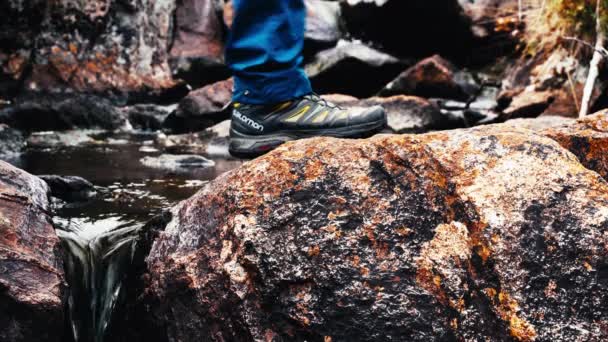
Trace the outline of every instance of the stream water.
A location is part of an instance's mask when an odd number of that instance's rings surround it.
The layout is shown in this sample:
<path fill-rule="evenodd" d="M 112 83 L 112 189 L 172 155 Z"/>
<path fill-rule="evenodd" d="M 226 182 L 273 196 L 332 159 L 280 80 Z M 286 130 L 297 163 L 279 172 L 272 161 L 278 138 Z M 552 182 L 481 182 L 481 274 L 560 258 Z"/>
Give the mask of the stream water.
<path fill-rule="evenodd" d="M 163 134 L 147 132 L 108 133 L 96 131 L 75 131 L 60 133 L 52 132 L 36 133 L 29 137 L 29 149 L 15 164 L 33 174 L 40 175 L 47 174 L 80 176 L 95 184 L 94 195 L 85 201 L 68 203 L 55 199 L 53 204 L 55 214 L 54 221 L 66 252 L 64 262 L 70 290 L 68 303 L 73 341 L 102 341 L 121 289 L 121 282 L 132 259 L 135 248 L 137 232 L 150 218 L 178 202 L 191 196 L 207 182 L 227 171 L 240 165 L 241 161 L 230 158 L 221 139 L 215 142 L 205 155 L 211 162 L 200 163 L 196 157 L 180 164 L 155 163 L 145 162 L 160 156 L 162 147 L 157 144 Z"/>

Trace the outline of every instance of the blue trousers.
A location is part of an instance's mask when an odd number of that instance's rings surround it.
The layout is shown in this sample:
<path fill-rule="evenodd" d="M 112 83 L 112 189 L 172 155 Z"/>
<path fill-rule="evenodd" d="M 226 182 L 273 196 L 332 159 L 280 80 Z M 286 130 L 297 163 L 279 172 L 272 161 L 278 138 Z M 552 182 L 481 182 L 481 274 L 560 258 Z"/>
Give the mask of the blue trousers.
<path fill-rule="evenodd" d="M 225 52 L 226 61 L 233 74 L 235 82 L 233 101 L 248 104 L 265 104 L 281 102 L 303 96 L 311 92 L 311 85 L 301 66 L 304 37 L 306 10 L 303 0 L 233 0 L 234 12 L 234 17 Z"/>

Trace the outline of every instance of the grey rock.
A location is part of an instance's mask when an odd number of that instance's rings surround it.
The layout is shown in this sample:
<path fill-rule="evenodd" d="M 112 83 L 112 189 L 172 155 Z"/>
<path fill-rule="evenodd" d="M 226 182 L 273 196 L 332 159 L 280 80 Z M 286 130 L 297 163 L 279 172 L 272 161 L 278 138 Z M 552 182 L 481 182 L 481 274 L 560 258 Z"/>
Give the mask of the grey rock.
<path fill-rule="evenodd" d="M 21 153 L 26 145 L 25 139 L 22 133 L 4 124 L 0 124 L 0 159 L 7 161 L 12 161 L 19 157 Z"/>
<path fill-rule="evenodd" d="M 464 127 L 462 121 L 454 121 L 450 117 L 441 112 L 439 106 L 423 98 L 412 96 L 406 96 L 402 95 L 383 98 L 384 97 L 376 97 L 360 100 L 354 98 L 341 95 L 327 95 L 322 96 L 331 102 L 347 108 L 350 107 L 368 107 L 378 105 L 382 106 L 387 113 L 388 127 L 393 133 L 421 133 L 432 130 L 456 128 Z"/>
<path fill-rule="evenodd" d="M 164 154 L 157 157 L 148 156 L 141 159 L 140 161 L 144 166 L 169 170 L 180 170 L 196 168 L 209 168 L 215 165 L 214 161 L 198 155 L 172 155 Z"/>
<path fill-rule="evenodd" d="M 340 20 L 341 14 L 340 6 L 338 2 L 319 0 L 305 0 L 307 12 L 305 38 L 309 43 L 324 44 L 336 44 L 344 35 L 341 28 L 341 24 Z"/>
<path fill-rule="evenodd" d="M 45 181 L 50 188 L 52 196 L 69 202 L 82 201 L 88 200 L 94 197 L 96 193 L 94 185 L 90 182 L 82 177 L 74 176 L 44 175 L 39 175 L 38 177 Z"/>
<path fill-rule="evenodd" d="M 125 127 L 127 120 L 118 109 L 110 100 L 101 97 L 85 95 L 44 95 L 40 94 L 33 96 L 28 96 L 17 100 L 10 106 L 0 110 L 0 123 L 5 123 L 17 129 L 29 131 L 43 131 L 66 130 L 77 128 L 99 128 L 113 130 Z"/>
<path fill-rule="evenodd" d="M 312 61 L 305 68 L 306 72 L 310 78 L 314 89 L 320 93 L 336 93 L 352 95 L 358 97 L 367 97 L 376 93 L 385 84 L 396 76 L 405 67 L 406 62 L 362 44 L 364 43 L 341 40 L 335 48 L 319 52 Z"/>
<path fill-rule="evenodd" d="M 127 117 L 129 122 L 133 128 L 145 130 L 158 130 L 162 129 L 162 124 L 170 114 L 176 107 L 175 105 L 165 106 L 150 104 L 140 104 L 121 108 L 124 116 Z"/>

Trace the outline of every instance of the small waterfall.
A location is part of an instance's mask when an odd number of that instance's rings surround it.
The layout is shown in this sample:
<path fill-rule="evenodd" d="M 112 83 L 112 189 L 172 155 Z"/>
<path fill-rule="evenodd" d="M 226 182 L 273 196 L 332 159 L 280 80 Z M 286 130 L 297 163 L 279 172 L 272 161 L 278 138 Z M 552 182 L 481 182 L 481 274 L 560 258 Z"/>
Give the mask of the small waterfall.
<path fill-rule="evenodd" d="M 63 243 L 66 252 L 64 262 L 70 290 L 68 302 L 70 319 L 74 342 L 102 342 L 121 291 L 121 284 L 132 261 L 137 242 L 138 232 L 142 225 L 134 223 L 120 223 L 113 219 L 97 221 L 93 226 L 83 227 L 82 223 L 76 220 L 69 220 L 58 222 L 57 232 Z"/>

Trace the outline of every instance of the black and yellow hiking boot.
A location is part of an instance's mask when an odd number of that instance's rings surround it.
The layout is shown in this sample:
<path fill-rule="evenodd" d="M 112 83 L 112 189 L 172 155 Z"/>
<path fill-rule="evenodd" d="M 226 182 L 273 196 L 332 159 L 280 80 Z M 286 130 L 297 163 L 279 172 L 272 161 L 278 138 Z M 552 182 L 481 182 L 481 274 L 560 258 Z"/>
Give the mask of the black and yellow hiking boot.
<path fill-rule="evenodd" d="M 378 106 L 367 108 L 354 108 L 344 109 L 329 102 L 314 94 L 311 94 L 295 100 L 271 105 L 250 105 L 235 103 L 232 114 L 229 149 L 231 154 L 238 157 L 254 157 L 265 153 L 288 141 L 317 136 L 327 136 L 349 138 L 369 136 L 380 131 L 385 127 L 387 122 L 386 115 L 382 107 Z"/>

